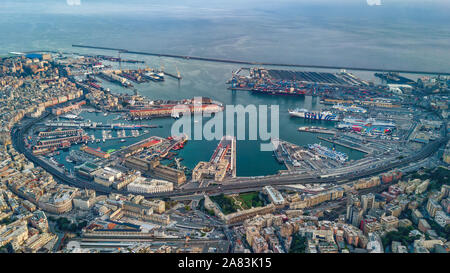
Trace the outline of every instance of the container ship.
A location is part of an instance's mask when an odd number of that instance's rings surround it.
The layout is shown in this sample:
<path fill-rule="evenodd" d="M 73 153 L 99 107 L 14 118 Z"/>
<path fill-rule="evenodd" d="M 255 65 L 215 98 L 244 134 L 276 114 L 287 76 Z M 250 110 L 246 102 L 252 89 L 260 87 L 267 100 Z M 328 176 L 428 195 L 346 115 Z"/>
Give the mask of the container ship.
<path fill-rule="evenodd" d="M 308 91 L 304 89 L 292 88 L 294 87 L 289 88 L 279 87 L 258 87 L 256 88 L 252 88 L 251 91 L 255 93 L 263 94 L 276 95 L 299 96 L 304 96 L 307 92 Z"/>
<path fill-rule="evenodd" d="M 348 160 L 348 155 L 344 153 L 333 150 L 319 144 L 315 143 L 316 144 L 308 144 L 308 148 L 314 151 L 319 154 L 327 157 L 333 159 L 342 163 Z"/>
<path fill-rule="evenodd" d="M 296 109 L 292 110 L 288 110 L 291 117 L 298 117 L 306 119 L 316 120 L 335 121 L 339 121 L 339 117 L 335 114 L 330 111 L 322 111 L 318 112 L 312 111 L 305 109 Z"/>
<path fill-rule="evenodd" d="M 355 105 L 347 106 L 340 104 L 335 104 L 337 105 L 333 105 L 332 108 L 337 110 L 340 111 L 344 112 L 361 113 L 366 113 L 367 111 L 367 110 L 361 107 L 359 107 Z"/>

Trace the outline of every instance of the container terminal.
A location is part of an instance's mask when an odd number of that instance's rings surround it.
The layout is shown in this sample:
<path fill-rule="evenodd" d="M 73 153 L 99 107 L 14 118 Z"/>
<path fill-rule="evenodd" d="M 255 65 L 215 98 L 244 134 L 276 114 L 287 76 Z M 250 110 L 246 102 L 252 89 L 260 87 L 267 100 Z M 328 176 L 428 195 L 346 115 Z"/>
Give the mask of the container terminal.
<path fill-rule="evenodd" d="M 320 97 L 320 103 L 335 105 L 335 110 L 351 113 L 362 113 L 367 112 L 367 108 L 373 108 L 377 107 L 388 108 L 401 108 L 402 101 L 395 93 L 402 92 L 401 89 L 407 88 L 411 89 L 412 87 L 408 85 L 383 85 L 363 80 L 352 74 L 344 70 L 335 73 L 321 72 L 309 72 L 299 71 L 277 70 L 262 68 L 240 68 L 236 72 L 232 72 L 232 78 L 226 82 L 229 84 L 228 90 L 237 91 L 249 91 L 256 94 L 269 95 L 292 96 L 315 96 Z"/>
<path fill-rule="evenodd" d="M 389 72 L 385 73 L 375 73 L 374 75 L 379 78 L 386 82 L 388 84 L 406 84 L 415 85 L 416 83 L 414 80 L 407 78 L 398 74 L 399 73 L 392 72 Z"/>

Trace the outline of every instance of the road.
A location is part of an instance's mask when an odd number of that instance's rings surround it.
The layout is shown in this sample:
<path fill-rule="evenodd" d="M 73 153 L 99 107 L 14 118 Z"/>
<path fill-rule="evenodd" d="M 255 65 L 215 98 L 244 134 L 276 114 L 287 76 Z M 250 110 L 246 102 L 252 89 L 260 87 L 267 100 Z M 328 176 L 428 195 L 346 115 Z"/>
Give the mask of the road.
<path fill-rule="evenodd" d="M 275 175 L 253 178 L 236 178 L 233 183 L 224 185 L 217 185 L 186 189 L 179 189 L 169 192 L 150 194 L 141 194 L 149 198 L 159 198 L 181 196 L 204 193 L 213 194 L 238 190 L 259 189 L 264 186 L 271 185 L 305 184 L 320 183 L 343 183 L 352 180 L 366 177 L 385 172 L 420 160 L 429 157 L 448 141 L 448 137 L 444 137 L 429 143 L 418 152 L 404 158 L 400 160 L 392 161 L 385 160 L 383 165 L 374 165 L 377 167 L 362 166 L 351 173 L 334 176 L 320 177 L 307 174 Z M 24 154 L 27 158 L 35 164 L 43 168 L 58 180 L 69 185 L 81 188 L 87 188 L 95 190 L 100 193 L 108 194 L 112 192 L 127 194 L 130 192 L 124 191 L 119 191 L 94 183 L 87 182 L 67 175 L 58 171 L 55 167 L 35 156 L 25 147 L 24 138 L 25 134 L 33 125 L 47 117 L 48 113 L 39 118 L 23 120 L 23 122 L 18 124 L 12 129 L 11 136 L 14 148 L 19 152 Z"/>

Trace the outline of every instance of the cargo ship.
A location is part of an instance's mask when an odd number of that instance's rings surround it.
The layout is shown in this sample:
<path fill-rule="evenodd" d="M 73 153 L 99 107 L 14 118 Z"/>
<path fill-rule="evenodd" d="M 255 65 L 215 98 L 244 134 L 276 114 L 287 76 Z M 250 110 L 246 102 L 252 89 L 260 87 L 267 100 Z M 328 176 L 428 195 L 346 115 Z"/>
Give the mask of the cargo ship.
<path fill-rule="evenodd" d="M 332 159 L 338 161 L 342 163 L 348 160 L 348 155 L 344 153 L 329 149 L 329 148 L 316 143 L 314 144 L 308 144 L 308 148 L 314 151 L 319 154 Z"/>
<path fill-rule="evenodd" d="M 339 117 L 335 114 L 330 111 L 322 111 L 318 112 L 312 111 L 305 109 L 296 109 L 292 110 L 288 110 L 291 117 L 298 117 L 306 119 L 316 120 L 335 121 L 339 121 Z"/>
<path fill-rule="evenodd" d="M 303 89 L 294 88 L 272 87 L 255 87 L 257 88 L 253 88 L 250 90 L 254 93 L 276 95 L 298 96 L 304 96 L 307 92 L 307 90 Z"/>
<path fill-rule="evenodd" d="M 365 113 L 367 112 L 367 110 L 361 107 L 359 107 L 355 105 L 347 106 L 340 104 L 335 104 L 337 105 L 333 105 L 332 108 L 343 112 L 363 113 Z"/>

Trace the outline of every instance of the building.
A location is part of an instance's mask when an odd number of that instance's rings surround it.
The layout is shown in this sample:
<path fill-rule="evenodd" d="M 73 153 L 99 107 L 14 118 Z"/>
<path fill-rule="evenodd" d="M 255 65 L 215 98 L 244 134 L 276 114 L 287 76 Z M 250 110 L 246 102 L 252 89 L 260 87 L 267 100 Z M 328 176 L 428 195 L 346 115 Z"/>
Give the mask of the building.
<path fill-rule="evenodd" d="M 442 210 L 442 208 L 437 201 L 431 198 L 429 198 L 427 204 L 426 209 L 428 213 L 431 217 L 435 217 L 436 213 L 441 210 Z"/>
<path fill-rule="evenodd" d="M 88 179 L 92 179 L 94 176 L 94 172 L 100 168 L 99 166 L 93 163 L 89 162 L 86 162 L 81 165 L 75 166 L 75 170 L 76 174 L 80 176 Z"/>
<path fill-rule="evenodd" d="M 99 149 L 94 149 L 89 147 L 85 145 L 84 145 L 79 149 L 91 155 L 93 155 L 100 158 L 106 159 L 110 157 L 110 154 L 104 152 Z"/>
<path fill-rule="evenodd" d="M 374 232 L 382 230 L 382 226 L 379 222 L 375 221 L 373 222 L 365 223 L 364 228 L 364 233 L 365 235 L 369 235 L 370 233 L 374 233 Z"/>
<path fill-rule="evenodd" d="M 120 212 L 120 214 L 125 215 L 123 216 L 131 217 L 148 221 L 155 222 L 161 224 L 168 225 L 170 222 L 170 218 L 168 215 L 164 215 L 158 214 L 153 213 L 153 208 L 133 203 L 134 202 L 125 201 Z"/>
<path fill-rule="evenodd" d="M 424 233 L 426 233 L 429 229 L 430 231 L 431 227 L 428 222 L 424 219 L 420 219 L 418 222 L 418 229 Z"/>
<path fill-rule="evenodd" d="M 392 215 L 388 216 L 384 216 L 380 218 L 380 222 L 382 226 L 386 229 L 398 228 L 399 221 L 398 218 Z"/>
<path fill-rule="evenodd" d="M 417 186 L 415 190 L 415 194 L 419 194 L 424 193 L 427 189 L 430 182 L 430 180 L 428 179 L 424 181 Z"/>
<path fill-rule="evenodd" d="M 450 224 L 450 218 L 444 211 L 440 210 L 436 212 L 435 216 L 434 220 L 435 218 L 436 223 L 440 225 L 441 227 L 445 227 Z"/>
<path fill-rule="evenodd" d="M 199 162 L 194 169 L 192 173 L 192 177 L 194 181 L 200 181 L 204 179 L 213 179 L 216 181 L 221 181 L 228 175 L 235 177 L 236 175 L 236 160 L 235 156 L 236 152 L 236 138 L 233 136 L 223 136 L 212 156 L 209 162 Z"/>
<path fill-rule="evenodd" d="M 265 214 L 274 212 L 276 208 L 275 207 L 272 203 L 268 205 L 263 207 L 256 207 L 246 210 L 240 211 L 224 216 L 226 224 L 232 224 L 244 221 L 246 219 L 253 217 L 257 215 L 263 215 Z"/>
<path fill-rule="evenodd" d="M 173 183 L 164 180 L 154 179 L 148 179 L 143 177 L 139 177 L 134 180 L 134 181 L 129 184 L 128 183 L 127 189 L 129 192 L 138 193 L 138 194 L 143 193 L 155 193 L 173 191 Z"/>
<path fill-rule="evenodd" d="M 101 168 L 93 172 L 92 174 L 94 178 L 94 182 L 103 185 L 107 187 L 110 187 L 114 181 L 119 179 L 124 175 L 120 171 L 113 169 L 109 167 L 104 167 L 106 168 Z"/>
<path fill-rule="evenodd" d="M 368 235 L 369 243 L 368 241 L 367 249 L 369 252 L 370 253 L 383 253 L 383 246 L 380 238 L 376 233 L 370 232 Z"/>
<path fill-rule="evenodd" d="M 277 206 L 283 205 L 285 204 L 285 200 L 284 198 L 279 191 L 278 191 L 271 186 L 266 186 L 264 187 L 263 188 L 263 192 L 268 195 L 269 198 L 271 202 L 275 204 Z"/>
<path fill-rule="evenodd" d="M 20 220 L 10 224 L 5 228 L 2 230 L 0 230 L 0 247 L 5 245 L 9 243 L 11 243 L 14 249 L 18 249 L 25 241 L 28 237 L 28 230 L 26 221 L 20 221 Z"/>
<path fill-rule="evenodd" d="M 361 196 L 361 205 L 363 210 L 366 211 L 372 208 L 373 208 L 375 201 L 375 195 L 373 193 L 369 193 L 369 194 Z"/>
<path fill-rule="evenodd" d="M 39 210 L 38 210 L 34 212 L 32 218 L 31 216 L 30 221 L 31 225 L 42 232 L 44 232 L 48 230 L 48 223 L 47 218 L 44 212 Z"/>
<path fill-rule="evenodd" d="M 161 213 L 160 214 L 165 212 L 165 202 L 162 200 L 142 200 L 140 204 L 144 206 L 150 207 L 152 208 L 154 212 L 159 213 Z"/>
<path fill-rule="evenodd" d="M 85 189 L 87 190 L 82 190 L 78 196 L 74 197 L 73 202 L 74 207 L 78 209 L 84 210 L 88 210 L 94 205 L 96 198 L 96 194 L 94 190 L 89 190 Z"/>
<path fill-rule="evenodd" d="M 185 173 L 181 170 L 176 169 L 166 166 L 159 164 L 154 168 L 149 171 L 149 174 L 152 176 L 158 177 L 158 178 L 169 181 L 175 183 L 177 184 L 175 185 L 180 185 L 186 182 L 186 177 Z"/>

